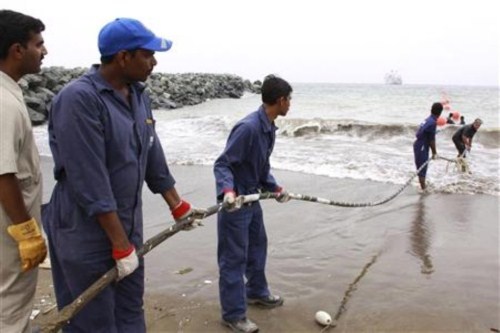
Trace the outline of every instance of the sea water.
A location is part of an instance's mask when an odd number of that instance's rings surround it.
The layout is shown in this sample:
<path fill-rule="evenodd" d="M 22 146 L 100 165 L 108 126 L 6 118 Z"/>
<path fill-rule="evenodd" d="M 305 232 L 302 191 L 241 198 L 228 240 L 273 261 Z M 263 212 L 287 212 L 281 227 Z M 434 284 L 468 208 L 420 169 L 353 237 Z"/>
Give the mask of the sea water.
<path fill-rule="evenodd" d="M 455 164 L 439 159 L 431 162 L 426 176 L 433 192 L 500 195 L 500 136 L 498 87 L 406 85 L 324 84 L 295 83 L 293 87 L 291 107 L 286 117 L 279 117 L 276 122 L 279 128 L 271 162 L 273 168 L 333 177 L 376 181 L 393 184 L 403 184 L 414 176 L 415 169 L 412 146 L 418 126 L 429 114 L 432 103 L 449 98 L 451 110 L 444 110 L 442 116 L 447 118 L 449 111 L 458 111 L 468 124 L 478 117 L 483 120 L 483 125 L 474 137 L 471 153 L 467 157 L 471 173 L 465 174 L 458 171 Z M 190 165 L 194 164 L 212 166 L 218 155 L 223 151 L 230 130 L 238 120 L 258 108 L 261 103 L 260 95 L 248 94 L 239 99 L 225 99 L 211 100 L 199 105 L 172 110 L 155 110 L 156 129 L 170 164 Z M 436 139 L 438 155 L 452 159 L 458 154 L 450 138 L 460 125 L 448 125 L 438 128 Z M 50 155 L 47 136 L 47 125 L 33 128 L 42 155 Z M 416 179 L 410 186 L 417 186 Z"/>

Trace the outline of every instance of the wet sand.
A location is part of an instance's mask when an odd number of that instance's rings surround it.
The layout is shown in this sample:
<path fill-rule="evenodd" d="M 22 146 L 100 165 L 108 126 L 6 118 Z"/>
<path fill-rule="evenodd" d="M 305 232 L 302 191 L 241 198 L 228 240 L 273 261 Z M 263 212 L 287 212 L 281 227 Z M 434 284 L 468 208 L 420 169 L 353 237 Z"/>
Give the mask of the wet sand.
<path fill-rule="evenodd" d="M 248 316 L 258 324 L 261 332 L 321 332 L 322 328 L 314 322 L 315 311 L 323 310 L 338 318 L 335 327 L 329 327 L 328 332 L 489 332 L 500 327 L 499 244 L 499 198 L 485 195 L 419 194 L 411 185 L 393 200 L 381 206 L 361 208 L 344 208 L 300 201 L 292 201 L 282 204 L 270 199 L 262 202 L 269 241 L 267 276 L 272 292 L 285 297 L 285 306 L 271 310 L 249 307 Z M 216 260 L 216 217 L 204 219 L 205 226 L 178 233 L 146 255 L 146 289 L 145 304 L 148 332 L 230 332 L 220 324 L 220 310 L 218 298 L 218 270 Z M 398 190 L 400 186 L 366 181 L 342 180 L 276 170 L 274 174 L 280 184 L 292 192 L 312 195 L 348 202 L 371 202 L 386 198 Z M 171 166 L 178 190 L 184 198 L 200 208 L 214 205 L 214 181 L 211 168 L 198 166 Z M 145 240 L 172 224 L 169 211 L 159 196 L 154 196 L 146 189 L 144 194 Z M 46 310 L 54 301 L 49 270 L 41 270 L 36 306 Z M 44 200 L 48 201 L 53 185 L 50 159 L 44 159 Z M 43 322 L 45 316 L 40 314 L 34 321 Z"/>

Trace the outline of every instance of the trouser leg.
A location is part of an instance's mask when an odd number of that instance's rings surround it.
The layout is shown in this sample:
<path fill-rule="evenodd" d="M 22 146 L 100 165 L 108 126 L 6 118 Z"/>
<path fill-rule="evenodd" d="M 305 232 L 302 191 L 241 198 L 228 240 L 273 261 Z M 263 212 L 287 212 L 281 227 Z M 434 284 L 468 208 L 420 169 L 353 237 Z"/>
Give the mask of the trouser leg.
<path fill-rule="evenodd" d="M 460 140 L 457 140 L 453 139 L 453 141 L 458 152 L 458 156 L 460 157 L 463 153 L 465 151 L 465 147 L 464 143 Z"/>
<path fill-rule="evenodd" d="M 115 295 L 116 301 L 116 308 L 115 312 L 117 331 L 121 333 L 141 333 L 146 332 L 145 321 L 143 306 L 144 284 L 144 264 L 143 259 L 140 259 L 141 264 L 139 268 L 130 275 L 126 277 L 118 283 L 117 282 Z"/>
<path fill-rule="evenodd" d="M 118 282 L 114 282 L 103 290 L 73 317 L 63 331 L 67 333 L 82 333 L 86 332 L 105 333 L 141 333 L 146 331 L 143 307 L 144 277 L 144 266 L 142 260 L 140 267 L 130 275 Z M 79 259 L 75 262 L 65 262 L 62 266 L 59 262 L 56 266 L 56 274 L 60 274 L 54 280 L 55 292 L 59 295 L 58 299 L 64 300 L 64 303 L 58 304 L 60 309 L 70 303 L 114 265 L 114 260 L 111 260 L 111 264 L 106 265 L 102 262 L 82 264 Z M 95 267 L 94 271 L 89 267 Z M 90 272 L 85 273 L 86 269 Z"/>
<path fill-rule="evenodd" d="M 21 272 L 21 264 L 19 256 L 18 244 L 7 234 L 6 230 L 7 226 L 3 226 L 0 220 L 1 231 L 0 229 L 0 333 L 31 333 L 30 316 L 32 312 L 38 274 L 38 267 L 25 272 Z"/>
<path fill-rule="evenodd" d="M 222 311 L 222 318 L 227 321 L 231 321 L 240 319 L 246 317 L 246 297 L 244 276 L 246 268 L 248 253 L 249 233 L 248 229 L 252 219 L 252 212 L 250 207 L 244 207 L 239 210 L 233 212 L 229 212 L 222 210 L 218 215 L 218 254 L 219 276 L 219 286 L 220 300 Z"/>
<path fill-rule="evenodd" d="M 254 213 L 250 224 L 249 233 L 249 245 L 246 272 L 247 281 L 246 288 L 247 297 L 254 298 L 261 298 L 269 295 L 268 285 L 265 273 L 265 269 L 267 256 L 267 244 L 268 242 L 263 217 L 263 213 L 259 203 L 257 203 L 252 206 Z"/>
<path fill-rule="evenodd" d="M 429 158 L 429 154 L 428 149 L 420 148 L 416 149 L 415 147 L 414 149 L 414 159 L 417 170 L 420 169 Z M 424 166 L 418 173 L 419 177 L 424 178 L 426 177 L 427 167 L 428 166 Z"/>

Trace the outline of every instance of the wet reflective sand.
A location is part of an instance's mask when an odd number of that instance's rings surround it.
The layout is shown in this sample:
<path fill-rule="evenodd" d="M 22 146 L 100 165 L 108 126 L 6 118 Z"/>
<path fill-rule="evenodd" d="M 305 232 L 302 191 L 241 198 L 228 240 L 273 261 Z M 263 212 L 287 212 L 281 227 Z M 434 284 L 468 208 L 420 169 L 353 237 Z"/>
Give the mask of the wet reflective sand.
<path fill-rule="evenodd" d="M 285 297 L 285 306 L 271 310 L 249 307 L 248 316 L 258 324 L 261 332 L 321 332 L 322 328 L 313 321 L 315 312 L 322 309 L 337 318 L 336 326 L 324 331 L 333 332 L 489 332 L 491 328 L 500 328 L 499 281 L 499 198 L 485 195 L 418 194 L 414 188 L 407 188 L 402 194 L 383 206 L 360 208 L 344 208 L 299 201 L 292 201 L 282 204 L 269 200 L 263 202 L 269 245 L 267 275 L 272 291 Z M 214 216 L 204 220 L 205 226 L 187 232 L 183 231 L 164 242 L 146 256 L 146 288 L 145 307 L 149 332 L 230 332 L 220 325 L 220 311 L 218 299 L 216 252 L 216 220 Z M 339 180 L 295 173 L 274 171 L 277 181 L 290 191 L 350 202 L 372 202 L 386 197 L 398 190 L 398 186 L 362 181 Z M 214 183 L 211 167 L 175 166 L 172 171 L 177 180 L 177 187 L 184 198 L 200 208 L 214 205 Z M 146 239 L 166 228 L 172 221 L 162 198 L 148 194 L 144 196 L 145 232 Z"/>

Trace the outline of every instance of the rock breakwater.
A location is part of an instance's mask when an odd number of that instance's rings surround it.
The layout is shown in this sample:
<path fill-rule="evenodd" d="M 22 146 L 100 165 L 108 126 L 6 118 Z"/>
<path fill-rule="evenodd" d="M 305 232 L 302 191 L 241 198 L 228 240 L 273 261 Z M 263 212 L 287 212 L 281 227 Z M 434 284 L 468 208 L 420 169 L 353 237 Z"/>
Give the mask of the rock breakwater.
<path fill-rule="evenodd" d="M 146 82 L 146 88 L 149 93 L 153 109 L 173 109 L 180 108 L 186 105 L 195 105 L 211 99 L 222 98 L 240 98 L 245 92 L 260 93 L 261 81 L 251 82 L 235 75 L 229 74 L 189 73 L 172 74 L 168 73 L 153 73 Z M 22 88 L 24 96 L 33 125 L 39 125 L 46 122 L 51 100 L 66 84 L 84 74 L 89 69 L 80 67 L 69 69 L 62 67 L 46 67 L 38 74 L 25 75 L 19 82 Z"/>

